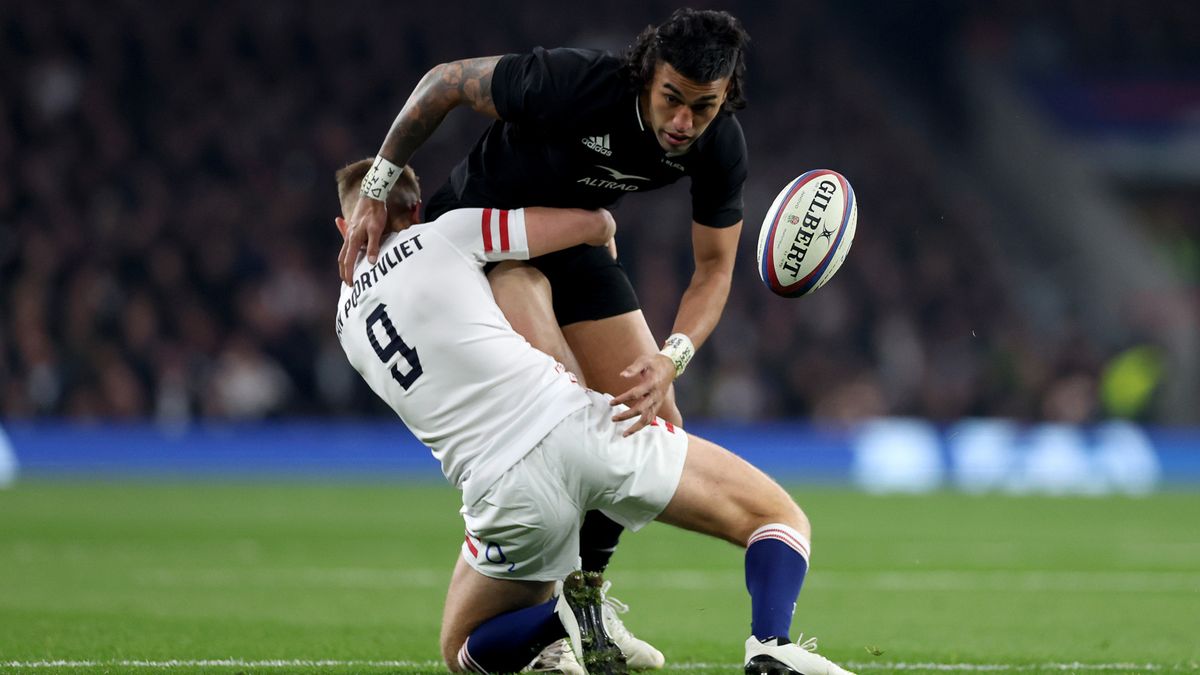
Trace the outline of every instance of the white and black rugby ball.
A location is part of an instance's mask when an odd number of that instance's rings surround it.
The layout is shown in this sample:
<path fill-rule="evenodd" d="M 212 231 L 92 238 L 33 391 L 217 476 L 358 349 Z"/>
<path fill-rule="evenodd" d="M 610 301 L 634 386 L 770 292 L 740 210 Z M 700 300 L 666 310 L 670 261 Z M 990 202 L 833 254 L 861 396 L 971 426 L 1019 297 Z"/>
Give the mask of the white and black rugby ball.
<path fill-rule="evenodd" d="M 857 218 L 857 204 L 853 189 L 843 175 L 831 170 L 814 170 L 805 173 L 794 180 L 780 192 L 767 212 L 761 227 L 758 245 L 758 266 L 760 278 L 774 293 L 786 297 L 796 297 L 811 293 L 826 283 L 841 266 L 851 246 L 855 234 Z"/>

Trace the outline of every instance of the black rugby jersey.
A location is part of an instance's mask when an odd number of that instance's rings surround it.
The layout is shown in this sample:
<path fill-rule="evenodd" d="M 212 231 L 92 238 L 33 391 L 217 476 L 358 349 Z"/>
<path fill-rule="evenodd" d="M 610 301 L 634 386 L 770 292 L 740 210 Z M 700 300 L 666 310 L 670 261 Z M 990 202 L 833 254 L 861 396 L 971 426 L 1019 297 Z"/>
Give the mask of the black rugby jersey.
<path fill-rule="evenodd" d="M 711 227 L 728 227 L 742 220 L 742 187 L 747 173 L 745 139 L 735 116 L 721 112 L 685 154 L 670 156 L 660 147 L 651 128 L 643 123 L 636 95 L 619 72 L 621 60 L 604 52 L 570 48 L 544 49 L 539 47 L 527 54 L 506 54 L 495 66 L 491 92 L 500 119 L 489 127 L 468 155 L 451 173 L 450 185 L 459 206 L 488 206 L 508 209 L 532 206 L 587 208 L 612 207 L 627 193 L 648 191 L 674 183 L 685 175 L 690 177 L 694 221 Z"/>

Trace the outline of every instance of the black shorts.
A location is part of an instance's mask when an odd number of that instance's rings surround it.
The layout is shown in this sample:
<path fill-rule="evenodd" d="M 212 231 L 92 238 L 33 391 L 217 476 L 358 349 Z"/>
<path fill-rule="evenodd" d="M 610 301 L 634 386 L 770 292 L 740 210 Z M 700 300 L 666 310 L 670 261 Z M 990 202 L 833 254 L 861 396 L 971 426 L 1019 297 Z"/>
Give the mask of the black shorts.
<path fill-rule="evenodd" d="M 529 263 L 544 274 L 551 284 L 553 307 L 559 325 L 563 326 L 582 321 L 608 318 L 640 309 L 636 294 L 622 266 L 612 258 L 607 247 L 582 245 L 532 259 Z M 424 220 L 430 221 L 453 209 L 467 207 L 458 202 L 448 184 L 433 194 L 425 208 Z M 492 262 L 485 269 L 489 271 L 496 265 Z"/>

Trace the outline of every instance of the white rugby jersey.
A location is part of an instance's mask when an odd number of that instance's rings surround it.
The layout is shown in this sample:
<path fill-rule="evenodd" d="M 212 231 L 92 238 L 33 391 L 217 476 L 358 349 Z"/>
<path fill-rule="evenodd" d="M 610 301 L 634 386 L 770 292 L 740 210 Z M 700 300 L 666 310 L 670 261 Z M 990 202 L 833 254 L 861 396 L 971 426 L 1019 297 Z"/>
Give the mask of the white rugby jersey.
<path fill-rule="evenodd" d="M 360 257 L 353 288 L 342 285 L 335 328 L 350 363 L 441 463 L 444 476 L 463 492 L 464 504 L 472 504 L 565 417 L 589 403 L 584 389 L 551 357 L 533 347 L 512 328 L 496 304 L 482 269 L 485 262 L 529 258 L 523 210 L 463 209 L 385 237 L 375 266 Z"/>

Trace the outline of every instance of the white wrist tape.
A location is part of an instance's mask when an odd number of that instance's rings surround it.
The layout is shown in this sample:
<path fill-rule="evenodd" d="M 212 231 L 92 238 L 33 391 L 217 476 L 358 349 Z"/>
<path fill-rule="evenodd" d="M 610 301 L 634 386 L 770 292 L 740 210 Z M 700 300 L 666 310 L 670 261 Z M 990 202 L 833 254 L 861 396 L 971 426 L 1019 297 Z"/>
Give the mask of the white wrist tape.
<path fill-rule="evenodd" d="M 680 333 L 674 333 L 665 340 L 664 346 L 659 353 L 668 357 L 674 363 L 676 379 L 682 374 L 695 353 L 694 345 L 687 335 Z"/>
<path fill-rule="evenodd" d="M 362 181 L 360 192 L 362 196 L 378 201 L 386 201 L 387 194 L 399 179 L 403 168 L 378 155 Z"/>

